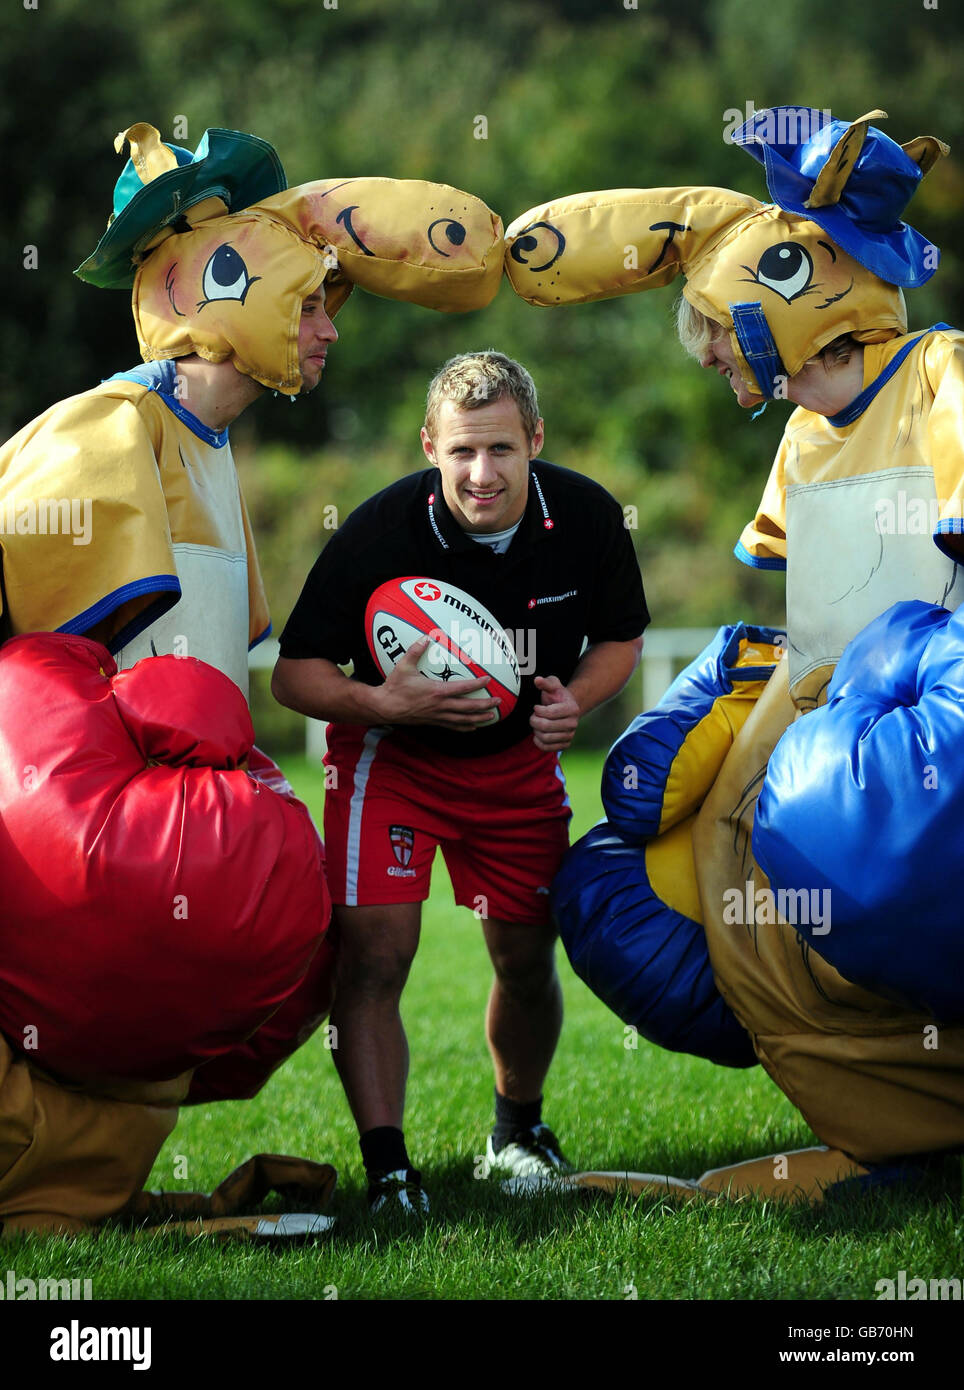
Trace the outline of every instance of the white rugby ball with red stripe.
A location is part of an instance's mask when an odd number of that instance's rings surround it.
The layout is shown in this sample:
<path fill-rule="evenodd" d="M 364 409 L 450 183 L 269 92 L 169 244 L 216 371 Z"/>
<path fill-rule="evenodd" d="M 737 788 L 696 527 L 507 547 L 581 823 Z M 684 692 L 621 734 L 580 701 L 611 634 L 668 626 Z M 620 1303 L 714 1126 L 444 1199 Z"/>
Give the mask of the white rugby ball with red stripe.
<path fill-rule="evenodd" d="M 479 698 L 494 697 L 501 701 L 490 722 L 507 717 L 515 706 L 521 687 L 519 664 L 511 640 L 493 616 L 468 593 L 444 581 L 422 576 L 409 576 L 384 582 L 373 592 L 366 607 L 365 622 L 367 640 L 372 657 L 384 675 L 388 676 L 399 659 L 419 638 L 428 636 L 433 640 L 419 660 L 417 669 L 427 677 L 442 681 L 486 676 L 489 686 L 474 693 Z"/>

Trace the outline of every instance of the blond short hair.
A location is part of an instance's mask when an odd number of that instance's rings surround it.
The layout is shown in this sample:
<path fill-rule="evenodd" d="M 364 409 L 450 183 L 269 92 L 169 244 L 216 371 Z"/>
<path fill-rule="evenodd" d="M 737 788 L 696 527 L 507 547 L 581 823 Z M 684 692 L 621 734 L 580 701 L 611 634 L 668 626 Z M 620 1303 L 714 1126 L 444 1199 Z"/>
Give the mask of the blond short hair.
<path fill-rule="evenodd" d="M 436 374 L 429 386 L 426 400 L 425 427 L 430 439 L 435 437 L 441 405 L 447 400 L 460 409 L 473 409 L 509 398 L 516 403 L 527 438 L 531 444 L 540 418 L 536 389 L 532 377 L 520 363 L 494 350 L 461 354 L 448 360 Z"/>
<path fill-rule="evenodd" d="M 678 338 L 685 352 L 697 360 L 702 358 L 712 341 L 724 331 L 723 326 L 710 319 L 694 306 L 681 294 L 676 303 L 676 322 Z"/>

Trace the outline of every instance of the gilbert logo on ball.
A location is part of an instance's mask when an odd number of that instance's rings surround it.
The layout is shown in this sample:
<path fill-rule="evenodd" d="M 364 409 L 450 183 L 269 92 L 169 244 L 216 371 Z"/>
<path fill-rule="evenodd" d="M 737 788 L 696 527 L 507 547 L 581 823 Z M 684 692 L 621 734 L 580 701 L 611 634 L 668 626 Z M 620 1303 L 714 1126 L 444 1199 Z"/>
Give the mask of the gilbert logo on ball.
<path fill-rule="evenodd" d="M 444 581 L 421 576 L 409 576 L 388 581 L 377 588 L 368 601 L 365 617 L 366 638 L 375 663 L 386 677 L 401 657 L 420 638 L 428 636 L 432 641 L 420 658 L 417 669 L 426 677 L 441 681 L 487 677 L 488 686 L 474 693 L 477 698 L 496 697 L 500 702 L 490 722 L 505 718 L 513 710 L 521 688 L 519 663 L 510 638 L 492 615 L 468 593 Z"/>

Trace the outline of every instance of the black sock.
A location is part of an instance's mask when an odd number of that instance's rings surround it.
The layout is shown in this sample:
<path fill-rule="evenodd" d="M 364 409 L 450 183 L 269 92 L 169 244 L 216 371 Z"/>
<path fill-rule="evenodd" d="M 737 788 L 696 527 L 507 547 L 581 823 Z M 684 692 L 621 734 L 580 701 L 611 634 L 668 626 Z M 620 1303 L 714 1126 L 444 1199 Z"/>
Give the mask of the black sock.
<path fill-rule="evenodd" d="M 509 1143 L 517 1132 L 530 1129 L 541 1122 L 542 1096 L 531 1102 L 517 1102 L 500 1094 L 496 1088 L 495 1093 L 495 1124 L 492 1137 L 493 1150 L 498 1153 Z"/>
<path fill-rule="evenodd" d="M 409 1169 L 412 1165 L 406 1148 L 403 1130 L 389 1125 L 371 1129 L 360 1136 L 360 1146 L 366 1174 L 371 1182 L 386 1173 Z"/>

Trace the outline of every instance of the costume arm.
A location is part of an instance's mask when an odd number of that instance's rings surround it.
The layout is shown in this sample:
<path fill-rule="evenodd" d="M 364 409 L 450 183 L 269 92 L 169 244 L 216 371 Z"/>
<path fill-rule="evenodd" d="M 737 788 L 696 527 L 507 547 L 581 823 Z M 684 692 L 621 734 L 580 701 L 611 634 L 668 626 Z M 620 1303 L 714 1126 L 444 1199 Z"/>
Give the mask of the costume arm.
<path fill-rule="evenodd" d="M 698 810 L 732 745 L 784 652 L 784 635 L 772 629 L 749 627 L 741 623 L 721 628 L 709 646 L 682 671 L 654 708 L 637 716 L 609 751 L 604 768 L 600 793 L 609 823 L 625 840 L 645 841 L 674 828 Z"/>
<path fill-rule="evenodd" d="M 691 835 L 696 812 L 779 657 L 778 633 L 739 625 L 723 628 L 709 648 L 679 676 L 656 709 L 638 717 L 609 753 L 601 792 L 609 821 L 600 823 L 570 850 L 553 884 L 551 900 L 560 935 L 576 974 L 625 1022 L 659 1045 L 692 1053 L 726 1065 L 749 1066 L 755 1061 L 750 1041 L 716 988 L 703 930 Z"/>
<path fill-rule="evenodd" d="M 786 433 L 778 449 L 764 493 L 755 517 L 743 530 L 734 552 L 742 562 L 756 568 L 786 570 L 786 497 L 785 464 L 791 445 Z"/>
<path fill-rule="evenodd" d="M 172 549 L 169 522 L 151 434 L 133 402 L 92 391 L 59 404 L 10 442 L 0 468 L 0 516 L 3 520 L 3 577 L 9 620 L 14 634 L 44 629 L 83 634 L 97 629 L 115 650 L 179 600 L 180 590 Z"/>
<path fill-rule="evenodd" d="M 954 561 L 964 560 L 964 334 L 941 332 L 935 334 L 925 346 L 921 361 L 925 384 L 933 393 L 933 402 L 927 417 L 927 441 L 928 457 L 933 467 L 935 488 L 940 510 L 934 538 L 940 549 Z"/>

